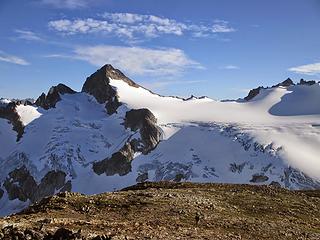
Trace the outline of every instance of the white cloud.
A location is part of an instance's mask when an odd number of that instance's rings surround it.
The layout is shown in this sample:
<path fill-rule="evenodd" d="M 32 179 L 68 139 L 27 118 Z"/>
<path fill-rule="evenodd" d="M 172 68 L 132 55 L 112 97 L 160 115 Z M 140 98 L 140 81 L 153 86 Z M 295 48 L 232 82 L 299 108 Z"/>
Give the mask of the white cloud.
<path fill-rule="evenodd" d="M 235 30 L 234 28 L 230 27 L 226 26 L 228 25 L 214 24 L 212 27 L 212 32 L 217 33 L 223 33 L 234 32 Z"/>
<path fill-rule="evenodd" d="M 109 13 L 105 13 L 101 15 L 101 16 L 105 18 L 111 18 L 114 22 L 125 23 L 134 23 L 139 22 L 143 20 L 143 16 L 141 15 L 129 13 L 112 13 L 114 14 Z"/>
<path fill-rule="evenodd" d="M 99 16 L 103 19 L 95 19 L 91 18 L 71 20 L 67 19 L 62 19 L 48 22 L 49 27 L 61 33 L 68 34 L 76 34 L 99 33 L 111 34 L 110 36 L 116 35 L 119 37 L 123 37 L 131 39 L 146 38 L 153 38 L 161 35 L 168 34 L 179 36 L 186 34 L 196 37 L 208 37 L 208 36 L 220 33 L 229 33 L 235 31 L 235 29 L 229 26 L 228 21 L 216 20 L 211 24 L 200 24 L 181 22 L 175 21 L 177 20 L 151 15 L 145 15 L 129 13 L 105 13 Z"/>
<path fill-rule="evenodd" d="M 100 67 L 107 63 L 111 64 L 115 67 L 120 69 L 129 74 L 136 75 L 154 75 L 163 76 L 176 75 L 189 68 L 203 69 L 203 67 L 197 62 L 189 58 L 182 50 L 173 48 L 159 49 L 154 49 L 138 47 L 128 47 L 105 45 L 98 45 L 96 46 L 80 46 L 75 48 L 73 55 L 61 55 L 57 54 L 45 56 L 49 57 L 69 58 L 86 61 L 93 65 Z"/>
<path fill-rule="evenodd" d="M 30 63 L 25 60 L 24 59 L 13 55 L 9 55 L 5 53 L 2 51 L 0 51 L 0 61 L 16 64 L 21 65 L 29 65 Z"/>
<path fill-rule="evenodd" d="M 233 65 L 227 65 L 220 68 L 222 69 L 231 70 L 235 70 L 240 69 L 240 67 Z"/>
<path fill-rule="evenodd" d="M 31 31 L 24 30 L 20 30 L 18 29 L 14 31 L 18 34 L 18 38 L 21 39 L 32 41 L 42 41 L 44 40 L 35 33 Z"/>
<path fill-rule="evenodd" d="M 56 8 L 76 9 L 81 8 L 87 7 L 90 1 L 88 0 L 41 0 L 39 1 L 43 4 L 49 5 Z"/>
<path fill-rule="evenodd" d="M 230 27 L 228 22 L 224 20 L 215 20 L 213 25 L 212 28 L 212 32 L 217 33 L 227 33 L 237 31 L 234 28 Z"/>
<path fill-rule="evenodd" d="M 319 63 L 315 63 L 311 64 L 303 65 L 295 67 L 293 67 L 289 69 L 288 70 L 296 73 L 310 75 L 315 75 L 320 74 L 320 61 Z"/>

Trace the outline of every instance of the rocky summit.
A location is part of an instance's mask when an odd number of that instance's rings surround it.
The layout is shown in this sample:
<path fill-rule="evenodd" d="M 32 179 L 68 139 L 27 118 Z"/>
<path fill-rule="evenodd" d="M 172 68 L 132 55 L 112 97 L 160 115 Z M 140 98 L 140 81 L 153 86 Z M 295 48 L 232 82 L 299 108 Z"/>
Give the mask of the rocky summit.
<path fill-rule="evenodd" d="M 0 239 L 31 239 L 35 240 L 46 239 L 58 240 L 93 239 L 98 240 L 105 239 L 233 239 L 250 239 L 254 240 L 263 239 L 286 239 L 290 240 L 299 239 L 318 240 L 320 236 L 320 191 L 290 191 L 277 187 L 241 185 L 158 182 L 160 183 L 142 183 L 116 192 L 87 196 L 82 194 L 65 192 L 52 197 L 48 197 L 17 214 L 0 219 Z"/>

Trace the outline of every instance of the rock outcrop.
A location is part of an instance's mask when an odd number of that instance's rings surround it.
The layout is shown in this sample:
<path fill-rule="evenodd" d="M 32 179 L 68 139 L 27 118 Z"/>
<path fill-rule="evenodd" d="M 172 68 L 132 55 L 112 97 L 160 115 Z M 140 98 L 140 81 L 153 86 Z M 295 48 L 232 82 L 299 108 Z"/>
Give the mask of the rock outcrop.
<path fill-rule="evenodd" d="M 286 80 L 276 85 L 272 86 L 273 87 L 281 87 L 279 86 L 284 87 L 288 87 L 294 85 L 295 85 L 293 81 L 289 78 L 286 79 Z"/>
<path fill-rule="evenodd" d="M 71 182 L 69 181 L 66 182 L 66 174 L 61 171 L 49 171 L 42 179 L 39 184 L 38 184 L 25 166 L 23 166 L 12 171 L 4 182 L 3 185 L 8 194 L 9 200 L 19 199 L 19 200 L 24 202 L 28 200 L 34 202 L 39 200 L 47 196 L 53 195 L 57 191 L 71 191 Z"/>
<path fill-rule="evenodd" d="M 3 196 L 4 192 L 0 187 L 0 201 Z"/>
<path fill-rule="evenodd" d="M 105 65 L 90 76 L 86 80 L 83 86 L 82 91 L 94 96 L 99 103 L 104 104 L 108 114 L 112 114 L 116 112 L 117 108 L 121 105 L 116 91 L 110 84 L 110 79 L 121 80 L 125 82 L 129 85 L 135 87 L 140 87 L 137 84 L 127 77 L 119 70 L 114 68 L 109 64 Z"/>
<path fill-rule="evenodd" d="M 96 174 L 100 175 L 104 173 L 108 176 L 112 176 L 113 175 L 118 174 L 121 176 L 128 174 L 131 170 L 131 161 L 133 160 L 134 152 L 134 148 L 132 143 L 126 143 L 119 151 L 115 153 L 110 157 L 98 162 L 93 163 L 93 169 Z"/>
<path fill-rule="evenodd" d="M 147 109 L 134 109 L 126 112 L 125 120 L 124 124 L 126 128 L 130 128 L 134 132 L 139 130 L 141 138 L 137 139 L 135 138 L 129 141 L 129 138 L 124 146 L 118 151 L 112 154 L 112 156 L 103 160 L 93 163 L 93 169 L 96 174 L 100 175 L 104 173 L 108 176 L 118 174 L 121 176 L 128 174 L 131 170 L 131 163 L 133 159 L 135 152 L 141 152 L 144 154 L 146 154 L 156 147 L 160 140 L 161 132 L 157 125 L 156 126 L 157 121 L 155 117 L 152 112 Z"/>
<path fill-rule="evenodd" d="M 248 94 L 244 99 L 247 101 L 249 101 L 251 100 L 259 94 L 262 89 L 267 89 L 270 87 L 265 88 L 261 86 L 258 87 L 254 89 L 251 89 Z M 272 86 L 272 88 L 279 87 L 288 87 L 294 85 L 295 85 L 293 81 L 289 78 L 286 79 L 286 80 L 278 84 Z M 302 79 L 301 78 L 300 84 L 311 85 L 313 81 L 305 81 Z"/>
<path fill-rule="evenodd" d="M 253 175 L 251 180 L 249 181 L 255 183 L 260 183 L 268 181 L 269 179 L 267 176 L 259 174 L 254 174 L 256 175 Z"/>
<path fill-rule="evenodd" d="M 57 102 L 61 100 L 60 93 L 61 95 L 66 94 L 72 94 L 76 93 L 76 92 L 67 86 L 63 84 L 59 84 L 56 86 L 51 87 L 47 94 L 43 93 L 39 96 L 35 103 L 35 105 L 43 108 L 47 110 L 47 109 L 54 108 Z"/>
<path fill-rule="evenodd" d="M 252 99 L 259 94 L 261 89 L 262 89 L 264 88 L 260 86 L 260 87 L 250 90 L 248 94 L 244 99 L 247 101 L 251 100 Z"/>
<path fill-rule="evenodd" d="M 139 130 L 141 135 L 142 147 L 138 147 L 137 151 L 143 152 L 141 153 L 146 154 L 148 153 L 156 147 L 160 140 L 161 135 L 161 131 L 157 125 L 157 120 L 150 110 L 146 109 L 133 109 L 127 112 L 126 112 L 124 124 L 126 128 L 130 128 L 133 132 Z"/>
<path fill-rule="evenodd" d="M 312 80 L 306 81 L 303 79 L 301 79 L 299 83 L 299 85 L 309 85 L 310 86 L 316 84 L 316 81 Z"/>
<path fill-rule="evenodd" d="M 19 141 L 23 135 L 25 126 L 23 124 L 18 113 L 17 114 L 16 108 L 17 104 L 15 102 L 11 102 L 7 104 L 0 107 L 0 118 L 8 119 L 13 126 L 13 130 L 17 132 L 17 141 Z"/>

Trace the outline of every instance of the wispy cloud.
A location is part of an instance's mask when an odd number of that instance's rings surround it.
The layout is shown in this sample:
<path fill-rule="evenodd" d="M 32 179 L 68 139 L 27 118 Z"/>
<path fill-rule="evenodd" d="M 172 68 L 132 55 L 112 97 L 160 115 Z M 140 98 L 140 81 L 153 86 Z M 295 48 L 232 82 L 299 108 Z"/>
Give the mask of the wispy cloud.
<path fill-rule="evenodd" d="M 240 67 L 235 65 L 228 65 L 220 67 L 221 69 L 232 70 L 236 70 L 240 69 Z"/>
<path fill-rule="evenodd" d="M 212 32 L 217 33 L 227 33 L 237 31 L 234 28 L 229 26 L 229 22 L 224 20 L 220 20 L 216 19 L 214 22 L 213 26 L 212 27 Z"/>
<path fill-rule="evenodd" d="M 229 22 L 222 20 L 215 20 L 211 23 L 201 24 L 186 22 L 180 22 L 176 20 L 152 15 L 145 15 L 129 13 L 105 13 L 100 15 L 100 19 L 94 19 L 92 18 L 72 20 L 68 19 L 62 19 L 51 21 L 48 24 L 50 28 L 60 33 L 73 35 L 76 34 L 103 33 L 113 37 L 115 35 L 121 38 L 129 39 L 150 38 L 158 37 L 161 35 L 171 35 L 180 36 L 188 34 L 194 37 L 206 37 L 215 35 L 221 33 L 228 33 L 236 31 L 233 27 L 229 26 Z"/>
<path fill-rule="evenodd" d="M 69 9 L 73 9 L 84 8 L 88 6 L 90 1 L 91 0 L 40 0 L 40 3 L 51 6 L 55 8 L 59 8 L 64 9 L 62 8 Z"/>
<path fill-rule="evenodd" d="M 183 50 L 174 48 L 156 49 L 137 47 L 128 47 L 105 45 L 99 45 L 95 46 L 80 46 L 75 48 L 73 54 L 69 55 L 54 54 L 46 56 L 47 57 L 69 58 L 86 61 L 91 64 L 99 67 L 107 63 L 109 63 L 126 72 L 133 75 L 156 75 L 160 76 L 171 75 L 176 75 L 181 73 L 185 70 L 189 68 L 203 69 L 203 66 L 199 63 L 191 59 L 185 54 Z"/>
<path fill-rule="evenodd" d="M 317 63 L 316 63 L 304 65 L 299 66 L 290 68 L 288 70 L 296 73 L 310 75 L 315 75 L 320 74 L 320 62 L 319 62 Z"/>
<path fill-rule="evenodd" d="M 0 52 L 0 61 L 6 62 L 14 64 L 23 65 L 28 65 L 31 64 L 22 58 L 17 56 L 6 54 L 5 52 L 1 51 Z"/>
<path fill-rule="evenodd" d="M 21 30 L 18 29 L 14 31 L 18 34 L 17 38 L 26 40 L 31 41 L 43 41 L 43 39 L 35 33 L 31 31 L 25 30 Z"/>

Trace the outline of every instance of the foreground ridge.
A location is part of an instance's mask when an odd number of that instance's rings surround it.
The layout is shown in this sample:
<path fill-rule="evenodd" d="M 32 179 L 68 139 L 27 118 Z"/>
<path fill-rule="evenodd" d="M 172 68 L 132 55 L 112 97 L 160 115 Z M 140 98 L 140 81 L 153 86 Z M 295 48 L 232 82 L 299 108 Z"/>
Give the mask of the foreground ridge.
<path fill-rule="evenodd" d="M 152 183 L 146 182 L 115 192 L 89 196 L 77 193 L 59 193 L 58 195 L 46 198 L 18 214 L 0 220 L 0 239 L 7 239 L 36 239 L 168 239 L 291 239 L 320 239 L 320 191 L 290 191 L 277 187 L 242 185 L 181 183 L 166 182 Z"/>

